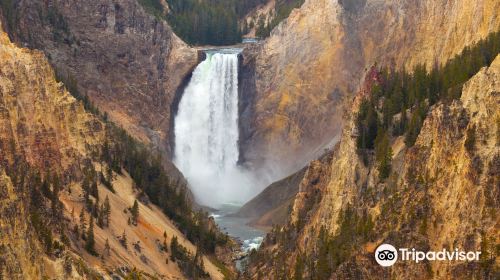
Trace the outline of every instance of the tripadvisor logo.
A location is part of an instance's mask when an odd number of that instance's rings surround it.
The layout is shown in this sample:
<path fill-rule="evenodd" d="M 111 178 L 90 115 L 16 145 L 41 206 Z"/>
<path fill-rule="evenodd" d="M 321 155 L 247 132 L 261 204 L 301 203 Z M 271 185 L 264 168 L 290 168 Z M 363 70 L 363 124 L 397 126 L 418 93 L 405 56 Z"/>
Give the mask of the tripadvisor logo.
<path fill-rule="evenodd" d="M 382 244 L 376 249 L 375 254 L 375 258 L 378 264 L 385 267 L 391 266 L 397 261 L 398 257 L 398 253 L 395 247 L 389 244 Z"/>
<path fill-rule="evenodd" d="M 375 259 L 378 264 L 385 267 L 393 266 L 398 259 L 398 254 L 401 261 L 413 261 L 416 263 L 426 260 L 431 261 L 478 261 L 481 253 L 480 251 L 470 251 L 468 252 L 457 249 L 450 251 L 446 249 L 442 249 L 441 251 L 427 251 L 429 252 L 418 251 L 414 249 L 402 248 L 396 249 L 392 244 L 382 244 L 375 250 Z"/>

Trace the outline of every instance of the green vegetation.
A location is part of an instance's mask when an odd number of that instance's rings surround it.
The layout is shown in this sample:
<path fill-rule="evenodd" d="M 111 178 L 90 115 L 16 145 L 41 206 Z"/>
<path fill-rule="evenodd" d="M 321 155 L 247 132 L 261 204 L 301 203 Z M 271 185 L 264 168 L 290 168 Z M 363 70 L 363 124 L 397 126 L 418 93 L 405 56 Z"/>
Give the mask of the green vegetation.
<path fill-rule="evenodd" d="M 47 13 L 45 17 L 45 21 L 52 27 L 52 34 L 54 41 L 62 43 L 66 43 L 70 45 L 73 43 L 73 39 L 71 36 L 68 24 L 65 20 L 64 16 L 54 7 L 49 7 Z"/>
<path fill-rule="evenodd" d="M 79 216 L 80 220 L 80 228 L 79 228 L 81 235 L 81 237 L 84 241 L 86 238 L 86 229 L 85 212 L 83 207 L 82 209 Z"/>
<path fill-rule="evenodd" d="M 339 218 L 340 228 L 336 234 L 332 236 L 328 233 L 324 227 L 320 228 L 320 233 L 317 242 L 318 251 L 317 256 L 311 256 L 308 258 L 316 257 L 318 261 L 313 267 L 309 267 L 309 273 L 311 273 L 312 279 L 328 279 L 333 271 L 342 263 L 350 257 L 356 245 L 370 240 L 373 235 L 373 231 L 374 223 L 368 213 L 358 214 L 350 204 L 341 212 Z"/>
<path fill-rule="evenodd" d="M 64 232 L 65 228 L 60 222 L 61 217 L 63 217 L 62 211 L 63 207 L 59 199 L 59 194 L 61 183 L 59 176 L 48 171 L 42 176 L 40 172 L 31 167 L 20 154 L 13 154 L 14 162 L 4 162 L 1 169 L 10 177 L 12 184 L 22 202 L 29 216 L 29 227 L 33 229 L 39 242 L 47 255 L 51 256 L 63 250 L 67 242 L 67 237 Z M 21 210 L 16 208 L 11 211 L 4 212 L 7 218 L 16 218 L 9 215 L 19 215 Z M 25 200 L 28 204 L 24 204 Z"/>
<path fill-rule="evenodd" d="M 173 220 L 176 225 L 190 241 L 197 245 L 206 254 L 214 253 L 216 245 L 225 245 L 229 237 L 213 229 L 208 224 L 208 214 L 200 211 L 194 213 L 191 203 L 186 195 L 187 186 L 183 184 L 177 179 L 171 178 L 163 167 L 160 155 L 133 138 L 123 129 L 108 121 L 106 113 L 102 114 L 92 103 L 87 96 L 80 93 L 76 79 L 69 74 L 56 73 L 56 80 L 64 82 L 69 92 L 76 98 L 82 102 L 86 110 L 100 117 L 106 124 L 107 139 L 102 146 L 99 157 L 106 167 L 106 174 L 98 173 L 92 166 L 84 167 L 83 172 L 85 176 L 83 183 L 84 194 L 87 210 L 99 221 L 100 211 L 98 193 L 93 191 L 98 179 L 109 189 L 114 192 L 112 184 L 113 172 L 121 174 L 124 169 L 130 174 L 136 186 L 146 194 L 154 204 L 158 205 L 169 218 Z M 94 196 L 94 200 L 88 198 Z"/>
<path fill-rule="evenodd" d="M 195 0 L 172 0 L 168 2 L 171 10 L 167 17 L 168 20 L 175 32 L 183 39 L 192 44 L 200 44 L 223 45 L 238 43 L 241 41 L 241 34 L 238 25 L 238 19 L 236 11 L 236 1 L 232 0 L 205 0 L 201 1 Z"/>
<path fill-rule="evenodd" d="M 204 270 L 204 265 L 202 255 L 197 251 L 194 257 L 187 250 L 187 249 L 178 242 L 177 237 L 173 236 L 171 242 L 170 246 L 171 254 L 171 260 L 177 263 L 179 267 L 183 272 L 187 278 L 192 279 L 208 279 L 209 275 Z"/>
<path fill-rule="evenodd" d="M 284 227 L 274 227 L 266 237 L 262 246 L 275 248 L 270 253 L 262 250 L 256 251 L 252 251 L 249 256 L 250 262 L 255 265 L 262 264 L 278 268 L 284 267 L 282 255 L 286 255 L 291 252 L 298 251 L 292 275 L 290 274 L 290 270 L 281 269 L 277 269 L 275 279 L 290 279 L 291 275 L 295 279 L 309 279 L 316 280 L 329 279 L 333 271 L 342 263 L 349 259 L 356 250 L 358 245 L 372 240 L 375 236 L 374 227 L 374 223 L 371 216 L 366 212 L 359 212 L 355 210 L 360 208 L 349 204 L 339 213 L 339 221 L 340 227 L 336 233 L 332 235 L 328 232 L 324 226 L 320 228 L 318 237 L 315 242 L 315 250 L 307 252 L 300 252 L 294 241 L 297 236 L 296 228 L 290 224 Z M 278 243 L 278 246 L 272 246 Z"/>
<path fill-rule="evenodd" d="M 356 126 L 358 131 L 357 146 L 359 154 L 363 156 L 364 162 L 368 163 L 369 151 L 375 149 L 375 158 L 379 169 L 380 179 L 384 179 L 389 176 L 391 167 L 390 162 L 392 152 L 390 148 L 391 136 L 404 136 L 406 147 L 412 147 L 415 143 L 430 107 L 439 102 L 447 103 L 460 98 L 463 84 L 479 71 L 482 67 L 490 65 L 493 60 L 500 52 L 500 31 L 492 34 L 470 47 L 465 48 L 462 52 L 441 67 L 435 66 L 430 72 L 425 65 L 417 65 L 410 74 L 382 68 L 379 72 L 381 82 L 373 86 L 370 98 L 366 99 L 361 102 L 356 120 Z M 473 149 L 475 140 L 474 129 L 470 128 L 467 133 L 466 148 L 469 152 Z"/>
<path fill-rule="evenodd" d="M 91 215 L 89 226 L 86 237 L 86 241 L 85 246 L 86 251 L 93 255 L 97 255 L 97 254 L 94 247 L 95 246 L 94 231 L 94 220 L 92 216 Z"/>
<path fill-rule="evenodd" d="M 381 203 L 381 213 L 396 213 L 404 200 L 397 190 L 397 173 L 391 171 L 392 150 L 391 146 L 392 138 L 402 136 L 408 148 L 414 145 L 430 107 L 436 104 L 453 102 L 459 98 L 464 83 L 480 70 L 484 66 L 490 65 L 500 51 L 500 32 L 492 34 L 472 47 L 468 48 L 441 67 L 435 67 L 429 72 L 425 66 L 417 66 L 412 73 L 392 71 L 385 69 L 375 71 L 377 82 L 372 87 L 370 97 L 360 102 L 358 113 L 355 120 L 357 131 L 356 145 L 359 153 L 368 165 L 373 159 L 378 169 L 379 178 L 387 181 L 383 186 L 383 196 L 387 198 Z M 267 267 L 273 267 L 273 278 L 281 279 L 329 279 L 342 263 L 350 262 L 354 257 L 354 253 L 364 251 L 360 246 L 378 239 L 377 232 L 390 232 L 391 226 L 398 222 L 398 216 L 384 217 L 383 221 L 377 221 L 377 231 L 373 219 L 367 210 L 367 201 L 356 201 L 354 206 L 348 205 L 342 210 L 338 220 L 339 229 L 333 234 L 326 228 L 308 228 L 312 232 L 319 230 L 318 238 L 311 237 L 308 241 L 317 240 L 311 251 L 301 253 L 297 246 L 299 237 L 309 216 L 308 212 L 317 204 L 314 194 L 309 194 L 304 206 L 307 211 L 299 212 L 297 224 L 288 224 L 283 227 L 274 227 L 264 240 L 261 249 L 250 252 L 249 259 L 252 269 Z M 408 211 L 409 219 L 417 222 L 410 226 L 418 229 L 418 234 L 426 234 L 430 225 L 427 193 L 421 203 L 415 203 L 419 208 Z M 495 251 L 497 255 L 500 247 L 492 245 L 492 240 L 484 237 L 481 244 L 483 252 L 488 252 L 481 260 L 482 271 L 491 272 Z M 476 127 L 470 123 L 465 136 L 465 150 L 473 152 L 477 141 Z M 281 270 L 283 256 L 296 253 L 292 275 L 285 275 Z M 410 172 L 407 177 L 410 184 L 417 183 L 425 187 L 430 178 L 421 174 L 414 174 Z M 378 200 L 369 188 L 365 190 L 368 201 Z M 257 272 L 257 278 L 264 276 Z"/>
<path fill-rule="evenodd" d="M 139 214 L 139 206 L 137 200 L 135 200 L 133 205 L 130 209 L 130 210 L 132 217 L 132 223 L 133 225 L 137 225 L 137 222 Z"/>
<path fill-rule="evenodd" d="M 241 36 L 238 25 L 238 20 L 236 8 L 237 1 L 233 0 L 174 0 L 168 1 L 170 11 L 167 13 L 160 0 L 140 0 L 139 2 L 144 6 L 146 10 L 153 14 L 160 19 L 166 19 L 172 27 L 177 35 L 190 44 L 205 45 L 203 44 L 218 45 L 226 45 L 240 42 Z"/>
<path fill-rule="evenodd" d="M 107 227 L 109 227 L 110 217 L 111 212 L 111 208 L 108 196 L 107 195 L 103 204 L 101 204 L 101 205 L 98 217 L 98 226 L 102 228 Z"/>
<path fill-rule="evenodd" d="M 70 73 L 65 73 L 55 70 L 55 77 L 56 81 L 63 83 L 70 94 L 82 103 L 86 111 L 91 113 L 97 116 L 101 115 L 97 107 L 94 106 L 90 100 L 87 95 L 83 94 L 79 91 L 77 79 Z M 108 117 L 103 118 L 106 120 Z"/>
<path fill-rule="evenodd" d="M 378 168 L 379 174 L 379 178 L 382 180 L 388 178 L 391 170 L 392 150 L 389 137 L 386 131 L 377 134 L 377 138 L 375 140 L 375 156 L 376 160 L 379 164 Z"/>
<path fill-rule="evenodd" d="M 161 207 L 165 214 L 172 219 L 189 240 L 198 246 L 205 253 L 214 253 L 216 245 L 224 245 L 227 241 L 227 236 L 211 229 L 208 225 L 208 214 L 204 212 L 193 212 L 191 203 L 186 195 L 186 191 L 187 187 L 169 176 L 163 167 L 161 158 L 158 153 L 155 156 L 149 149 L 129 135 L 122 129 L 110 123 L 107 123 L 108 128 L 109 138 L 114 140 L 104 145 L 101 156 L 102 161 L 113 168 L 113 171 L 119 174 L 124 170 L 128 172 L 134 181 L 137 187 L 150 197 L 151 202 Z"/>
<path fill-rule="evenodd" d="M 258 26 L 256 35 L 260 37 L 267 37 L 272 29 L 288 16 L 293 9 L 299 7 L 303 4 L 304 0 L 280 0 L 276 1 L 276 9 L 274 18 L 270 23 L 266 25 L 263 18 L 255 19 L 252 22 L 250 27 L 244 24 L 240 28 L 238 21 L 244 17 L 251 10 L 259 5 L 268 2 L 265 0 L 169 0 L 168 3 L 170 9 L 169 13 L 159 0 L 139 0 L 145 9 L 159 19 L 166 19 L 172 27 L 177 35 L 190 44 L 199 45 L 229 45 L 241 42 L 241 35 L 254 25 Z"/>

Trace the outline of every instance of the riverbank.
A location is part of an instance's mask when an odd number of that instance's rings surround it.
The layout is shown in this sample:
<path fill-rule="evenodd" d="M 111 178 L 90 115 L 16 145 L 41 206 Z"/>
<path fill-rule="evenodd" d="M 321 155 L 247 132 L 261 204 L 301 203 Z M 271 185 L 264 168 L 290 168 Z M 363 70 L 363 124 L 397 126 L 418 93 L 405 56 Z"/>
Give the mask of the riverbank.
<path fill-rule="evenodd" d="M 243 218 L 232 215 L 240 209 L 241 205 L 227 203 L 229 204 L 224 204 L 211 214 L 221 231 L 226 233 L 240 244 L 240 251 L 235 253 L 232 260 L 235 262 L 237 269 L 241 271 L 243 269 L 242 262 L 252 249 L 258 249 L 266 233 L 266 231 L 257 227 L 250 226 L 251 218 Z"/>

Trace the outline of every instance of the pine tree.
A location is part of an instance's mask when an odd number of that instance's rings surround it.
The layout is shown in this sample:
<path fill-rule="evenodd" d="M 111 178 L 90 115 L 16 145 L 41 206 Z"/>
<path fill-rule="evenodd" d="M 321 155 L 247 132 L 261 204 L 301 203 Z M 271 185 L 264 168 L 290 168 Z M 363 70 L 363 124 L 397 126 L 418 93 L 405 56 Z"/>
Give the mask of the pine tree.
<path fill-rule="evenodd" d="M 379 178 L 382 180 L 388 177 L 390 173 L 391 167 L 392 153 L 392 149 L 390 143 L 389 137 L 386 131 L 380 131 L 375 141 L 375 156 L 378 163 Z"/>
<path fill-rule="evenodd" d="M 110 256 L 110 249 L 109 240 L 107 239 L 106 238 L 104 250 L 104 254 L 102 255 Z"/>
<path fill-rule="evenodd" d="M 107 180 L 110 184 L 111 185 L 113 181 L 113 173 L 112 169 L 110 165 L 108 165 L 106 169 L 107 176 Z"/>
<path fill-rule="evenodd" d="M 373 149 L 375 139 L 377 135 L 379 124 L 378 116 L 373 103 L 367 100 L 363 100 L 361 103 L 356 122 L 359 135 L 357 139 L 357 147 L 360 149 Z"/>
<path fill-rule="evenodd" d="M 171 256 L 171 260 L 174 261 L 178 258 L 178 245 L 179 247 L 178 241 L 176 236 L 173 236 L 171 242 L 170 246 Z"/>
<path fill-rule="evenodd" d="M 50 229 L 46 229 L 42 234 L 42 236 L 44 241 L 46 252 L 46 253 L 50 255 L 52 253 L 53 245 L 53 241 L 52 232 Z"/>
<path fill-rule="evenodd" d="M 405 143 L 407 147 L 412 147 L 415 143 L 418 136 L 420 132 L 423 120 L 418 111 L 414 112 L 411 118 L 405 138 Z"/>
<path fill-rule="evenodd" d="M 167 242 L 167 234 L 165 230 L 163 236 L 164 238 L 163 245 L 163 249 L 166 253 L 168 251 Z"/>
<path fill-rule="evenodd" d="M 97 184 L 94 180 L 94 182 L 92 182 L 91 187 L 91 195 L 97 200 L 95 201 L 99 201 L 99 194 Z"/>
<path fill-rule="evenodd" d="M 95 244 L 94 233 L 94 221 L 92 216 L 91 215 L 89 226 L 87 233 L 87 238 L 85 246 L 86 251 L 93 255 L 96 255 L 95 248 L 94 249 Z"/>
<path fill-rule="evenodd" d="M 87 176 L 83 181 L 82 184 L 83 193 L 85 202 L 87 204 L 89 200 L 90 190 L 90 182 Z"/>
<path fill-rule="evenodd" d="M 80 232 L 82 239 L 86 240 L 86 235 L 85 230 L 86 232 L 86 227 L 85 214 L 83 206 L 82 208 L 79 216 L 80 220 Z"/>
<path fill-rule="evenodd" d="M 317 267 L 316 272 L 319 277 L 319 279 L 329 279 L 331 273 L 331 269 L 329 264 L 328 243 L 327 239 L 325 239 L 322 243 L 319 249 Z"/>
<path fill-rule="evenodd" d="M 137 225 L 137 222 L 139 214 L 139 207 L 138 202 L 139 201 L 135 200 L 133 205 L 131 209 L 132 219 L 132 224 Z"/>
<path fill-rule="evenodd" d="M 111 208 L 108 196 L 106 196 L 104 203 L 104 224 L 108 227 L 109 227 L 110 217 L 111 212 Z"/>
<path fill-rule="evenodd" d="M 97 223 L 100 228 L 104 228 L 104 206 L 102 203 L 101 206 L 100 205 L 97 217 Z"/>

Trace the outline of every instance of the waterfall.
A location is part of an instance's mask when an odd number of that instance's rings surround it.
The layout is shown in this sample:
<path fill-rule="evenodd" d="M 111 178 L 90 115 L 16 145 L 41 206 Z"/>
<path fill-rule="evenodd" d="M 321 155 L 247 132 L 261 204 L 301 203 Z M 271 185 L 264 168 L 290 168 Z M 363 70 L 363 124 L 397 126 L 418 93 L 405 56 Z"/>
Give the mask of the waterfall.
<path fill-rule="evenodd" d="M 236 202 L 243 202 L 247 200 L 251 186 L 251 181 L 245 171 L 238 167 L 239 150 L 238 143 L 239 136 L 238 117 L 238 51 L 206 52 L 206 59 L 197 66 L 179 104 L 178 112 L 175 118 L 175 148 L 174 163 L 186 177 L 197 200 L 202 204 L 215 207 L 223 203 Z"/>

